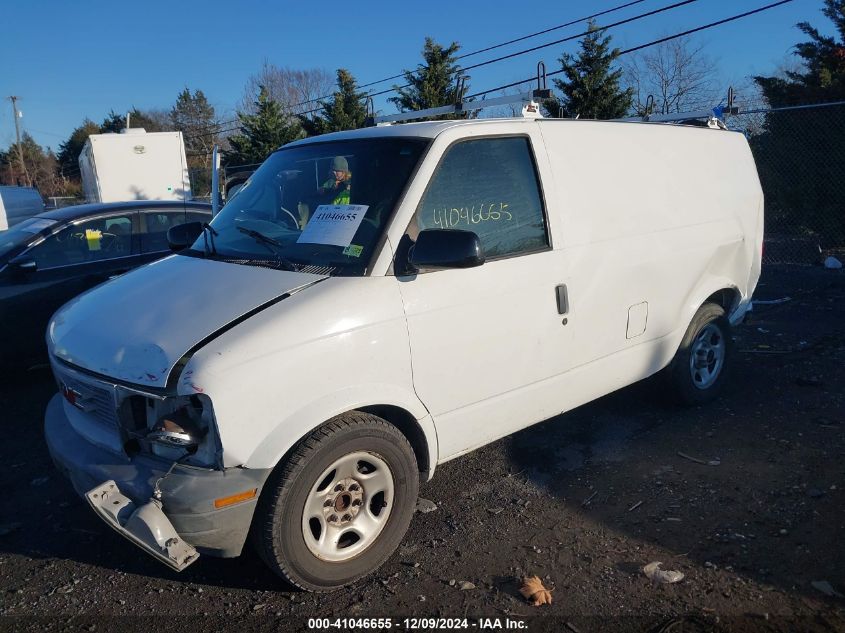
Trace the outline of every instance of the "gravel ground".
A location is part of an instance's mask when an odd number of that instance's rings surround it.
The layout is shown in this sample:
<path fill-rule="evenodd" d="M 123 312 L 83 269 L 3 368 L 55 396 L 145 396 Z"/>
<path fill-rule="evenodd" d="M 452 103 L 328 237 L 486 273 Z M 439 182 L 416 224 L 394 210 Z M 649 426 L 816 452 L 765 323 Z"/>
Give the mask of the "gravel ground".
<path fill-rule="evenodd" d="M 700 408 L 680 409 L 663 401 L 660 381 L 648 380 L 443 465 L 421 491 L 427 511 L 418 513 L 401 547 L 375 575 L 335 594 L 317 596 L 289 590 L 249 551 L 233 561 L 203 558 L 180 575 L 155 562 L 101 523 L 52 467 L 42 437 L 42 413 L 56 386 L 45 367 L 6 377 L 0 391 L 0 627 L 4 630 L 277 630 L 307 630 L 309 618 L 393 617 L 395 629 L 409 616 L 468 618 L 468 629 L 523 624 L 533 631 L 649 630 L 654 631 L 845 631 L 845 582 L 845 404 L 845 274 L 809 267 L 767 269 L 756 299 L 792 298 L 782 304 L 759 306 L 737 333 L 732 380 L 719 402 Z M 519 579 L 537 574 L 551 590 L 554 604 L 532 608 L 518 593 Z M 676 584 L 653 584 L 641 567 L 655 561 L 686 576 Z"/>

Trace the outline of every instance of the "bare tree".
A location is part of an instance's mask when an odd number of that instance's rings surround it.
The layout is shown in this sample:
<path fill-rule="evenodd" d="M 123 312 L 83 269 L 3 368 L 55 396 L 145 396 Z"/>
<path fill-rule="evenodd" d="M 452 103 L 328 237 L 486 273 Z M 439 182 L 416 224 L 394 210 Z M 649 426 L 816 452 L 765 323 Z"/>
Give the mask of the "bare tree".
<path fill-rule="evenodd" d="M 704 53 L 704 45 L 695 43 L 689 38 L 679 38 L 662 43 L 632 56 L 625 65 L 626 80 L 633 91 L 635 114 L 646 115 L 647 99 L 653 95 L 655 112 L 664 114 L 695 109 L 719 100 L 723 91 L 718 82 L 718 72 L 716 63 Z"/>
<path fill-rule="evenodd" d="M 287 67 L 279 67 L 265 59 L 260 70 L 248 78 L 239 111 L 251 114 L 255 114 L 255 104 L 261 91 L 261 86 L 265 87 L 271 100 L 277 102 L 287 111 L 292 114 L 300 114 L 318 108 L 319 104 L 313 100 L 333 94 L 335 81 L 334 75 L 323 69 L 316 68 L 300 70 Z"/>
<path fill-rule="evenodd" d="M 747 77 L 734 86 L 735 94 L 734 102 L 739 108 L 738 115 L 731 116 L 728 122 L 730 128 L 744 132 L 748 137 L 757 135 L 763 132 L 765 120 L 765 110 L 768 106 L 761 89 L 751 77 Z"/>

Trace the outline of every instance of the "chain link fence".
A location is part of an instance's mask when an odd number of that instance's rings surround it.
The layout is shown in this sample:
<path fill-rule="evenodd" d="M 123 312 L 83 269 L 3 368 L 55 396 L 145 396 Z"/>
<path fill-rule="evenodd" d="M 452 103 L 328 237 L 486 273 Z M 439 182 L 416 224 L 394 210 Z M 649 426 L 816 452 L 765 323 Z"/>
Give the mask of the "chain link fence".
<path fill-rule="evenodd" d="M 816 264 L 831 255 L 845 261 L 845 102 L 747 111 L 732 127 L 744 127 L 755 158 L 765 197 L 765 217 L 764 264 Z"/>

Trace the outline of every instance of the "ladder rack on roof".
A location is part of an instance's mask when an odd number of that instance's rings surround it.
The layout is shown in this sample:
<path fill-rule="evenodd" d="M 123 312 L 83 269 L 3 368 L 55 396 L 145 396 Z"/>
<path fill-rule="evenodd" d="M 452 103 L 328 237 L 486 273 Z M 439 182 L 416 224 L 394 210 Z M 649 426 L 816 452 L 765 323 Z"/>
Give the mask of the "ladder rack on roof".
<path fill-rule="evenodd" d="M 539 62 L 537 68 L 537 88 L 523 93 L 478 101 L 465 101 L 460 98 L 465 89 L 466 76 L 458 77 L 455 93 L 458 98 L 455 103 L 445 106 L 381 116 L 368 115 L 368 124 L 373 125 L 381 125 L 445 115 L 471 112 L 494 106 L 523 103 L 522 116 L 526 118 L 542 118 L 537 100 L 550 98 L 551 94 L 550 90 L 546 87 L 546 74 L 544 62 Z M 372 99 L 368 98 L 367 108 L 372 114 Z"/>
<path fill-rule="evenodd" d="M 537 65 L 537 87 L 526 92 L 478 101 L 465 101 L 460 97 L 465 90 L 467 77 L 462 75 L 458 77 L 455 90 L 456 102 L 449 105 L 389 115 L 375 116 L 372 96 L 367 98 L 367 126 L 384 125 L 445 115 L 471 112 L 494 106 L 522 103 L 522 118 L 543 118 L 538 100 L 551 98 L 551 91 L 547 88 L 545 64 L 541 61 Z M 727 116 L 739 114 L 739 108 L 734 105 L 734 89 L 730 87 L 727 94 L 727 104 L 704 110 L 664 114 L 651 114 L 654 108 L 654 97 L 650 94 L 646 100 L 645 115 L 641 116 L 612 119 L 616 121 L 639 122 L 702 122 L 697 124 L 716 129 L 727 129 L 723 119 Z"/>
<path fill-rule="evenodd" d="M 740 114 L 739 108 L 733 105 L 735 93 L 732 87 L 728 89 L 727 100 L 727 105 L 720 105 L 711 109 L 694 111 L 654 115 L 650 113 L 655 105 L 653 95 L 649 95 L 646 101 L 646 114 L 642 116 L 621 118 L 616 121 L 655 122 L 671 122 L 703 120 L 707 126 L 716 129 L 727 129 L 723 119 L 727 116 Z"/>

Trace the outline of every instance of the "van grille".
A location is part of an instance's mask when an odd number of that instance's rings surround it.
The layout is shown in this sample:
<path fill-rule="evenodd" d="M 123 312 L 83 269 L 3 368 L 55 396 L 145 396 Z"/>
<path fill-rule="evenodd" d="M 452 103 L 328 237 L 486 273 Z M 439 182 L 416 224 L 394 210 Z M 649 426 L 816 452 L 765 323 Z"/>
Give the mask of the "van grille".
<path fill-rule="evenodd" d="M 54 366 L 57 379 L 65 397 L 76 407 L 98 422 L 110 428 L 118 428 L 118 420 L 113 388 L 108 384 L 92 379 L 80 379 L 59 368 Z"/>

